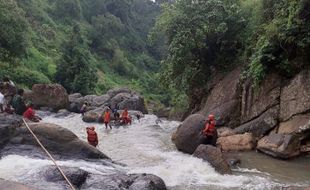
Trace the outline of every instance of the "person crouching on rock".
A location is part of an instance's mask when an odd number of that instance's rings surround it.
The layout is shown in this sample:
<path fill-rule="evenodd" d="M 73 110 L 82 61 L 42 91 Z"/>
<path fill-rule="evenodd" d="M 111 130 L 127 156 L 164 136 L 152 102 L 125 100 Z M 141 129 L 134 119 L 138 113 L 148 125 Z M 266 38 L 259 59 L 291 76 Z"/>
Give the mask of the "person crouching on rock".
<path fill-rule="evenodd" d="M 39 117 L 40 116 L 35 115 L 35 112 L 33 108 L 33 104 L 31 102 L 27 104 L 27 110 L 23 113 L 23 117 L 33 122 L 38 122 L 43 119 Z"/>
<path fill-rule="evenodd" d="M 112 129 L 112 125 L 111 127 L 110 122 L 111 118 L 110 109 L 107 109 L 104 114 L 104 122 L 106 129 L 107 129 L 109 125 L 110 129 Z"/>
<path fill-rule="evenodd" d="M 97 134 L 95 130 L 95 127 L 91 126 L 93 127 L 88 127 L 86 128 L 87 134 L 87 139 L 89 144 L 95 147 L 98 145 L 98 138 Z"/>
<path fill-rule="evenodd" d="M 205 137 L 204 145 L 205 144 L 209 144 L 215 146 L 216 144 L 216 131 L 215 120 L 215 116 L 211 114 L 208 117 L 207 122 L 206 120 L 205 126 L 202 132 Z"/>
<path fill-rule="evenodd" d="M 131 125 L 131 118 L 129 116 L 128 110 L 126 107 L 122 113 L 121 117 L 122 123 L 126 125 L 129 124 Z"/>

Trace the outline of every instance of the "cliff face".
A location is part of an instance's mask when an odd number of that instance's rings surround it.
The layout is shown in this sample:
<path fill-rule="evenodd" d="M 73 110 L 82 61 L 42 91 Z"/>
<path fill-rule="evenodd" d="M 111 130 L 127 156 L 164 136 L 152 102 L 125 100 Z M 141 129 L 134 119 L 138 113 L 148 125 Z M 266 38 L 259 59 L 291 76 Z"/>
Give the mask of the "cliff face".
<path fill-rule="evenodd" d="M 241 69 L 237 68 L 224 76 L 211 88 L 210 92 L 207 96 L 202 98 L 207 100 L 199 107 L 203 108 L 198 112 L 206 116 L 212 113 L 216 115 L 218 127 L 224 126 L 233 129 L 234 134 L 252 133 L 258 142 L 258 149 L 273 156 L 283 158 L 289 158 L 297 155 L 303 152 L 309 152 L 310 147 L 309 142 L 310 137 L 309 133 L 310 117 L 310 69 L 305 69 L 290 79 L 286 79 L 276 74 L 268 74 L 258 89 L 254 89 L 250 81 L 241 81 Z M 291 147 L 292 142 L 294 142 L 294 148 Z"/>

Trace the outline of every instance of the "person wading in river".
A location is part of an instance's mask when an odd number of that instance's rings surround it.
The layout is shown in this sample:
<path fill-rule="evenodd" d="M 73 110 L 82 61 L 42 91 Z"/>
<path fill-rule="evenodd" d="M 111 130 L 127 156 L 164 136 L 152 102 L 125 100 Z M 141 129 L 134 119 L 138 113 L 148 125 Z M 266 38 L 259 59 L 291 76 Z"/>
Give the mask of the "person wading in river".
<path fill-rule="evenodd" d="M 109 125 L 110 129 L 112 129 L 112 126 L 110 124 L 111 116 L 110 109 L 107 109 L 104 114 L 104 123 L 107 130 Z"/>
<path fill-rule="evenodd" d="M 95 147 L 98 145 L 98 138 L 97 134 L 95 130 L 95 127 L 91 126 L 93 127 L 88 127 L 86 128 L 87 134 L 88 135 L 87 138 L 89 144 Z"/>
<path fill-rule="evenodd" d="M 130 124 L 131 126 L 131 119 L 129 115 L 127 107 L 126 109 L 125 107 L 124 111 L 123 111 L 121 116 L 122 124 L 126 124 L 124 125 Z"/>
<path fill-rule="evenodd" d="M 216 140 L 216 131 L 215 120 L 215 116 L 212 114 L 211 113 L 208 117 L 207 122 L 206 120 L 205 126 L 202 132 L 205 137 L 205 140 L 203 144 L 209 144 L 215 146 Z"/>

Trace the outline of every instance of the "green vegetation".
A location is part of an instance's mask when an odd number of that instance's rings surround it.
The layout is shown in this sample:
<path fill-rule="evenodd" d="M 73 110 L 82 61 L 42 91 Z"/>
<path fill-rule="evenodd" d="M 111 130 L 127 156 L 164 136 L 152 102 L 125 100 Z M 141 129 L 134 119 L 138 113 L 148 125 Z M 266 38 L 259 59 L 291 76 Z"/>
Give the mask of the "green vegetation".
<path fill-rule="evenodd" d="M 256 87 L 268 72 L 276 72 L 283 76 L 290 77 L 299 71 L 309 63 L 310 28 L 309 23 L 309 0 L 235 0 L 158 0 L 154 1 L 148 0 L 0 0 L 0 77 L 6 75 L 10 77 L 20 85 L 28 88 L 35 83 L 45 83 L 58 82 L 64 85 L 69 92 L 80 92 L 84 94 L 95 93 L 99 94 L 117 86 L 127 86 L 141 92 L 150 103 L 159 102 L 167 106 L 173 106 L 176 113 L 188 106 L 185 94 L 191 98 L 201 98 L 207 91 L 207 83 L 214 73 L 224 72 L 240 65 L 245 66 L 245 78 L 252 79 Z"/>
<path fill-rule="evenodd" d="M 154 25 L 156 17 L 161 13 L 159 2 L 155 3 L 149 0 L 26 0 L 0 0 L 0 77 L 9 76 L 20 86 L 29 88 L 36 83 L 49 83 L 56 82 L 60 83 L 70 92 L 79 92 L 83 94 L 95 93 L 100 94 L 104 93 L 111 88 L 119 86 L 127 86 L 141 92 L 147 100 L 160 102 L 160 99 L 167 103 L 168 95 L 159 84 L 156 78 L 160 68 L 160 61 L 165 51 L 164 46 L 164 39 L 160 39 L 152 45 L 148 39 L 148 33 Z"/>
<path fill-rule="evenodd" d="M 168 86 L 172 86 L 185 91 L 188 96 L 193 97 L 198 88 L 206 92 L 206 85 L 213 73 L 224 72 L 239 65 L 246 66 L 245 76 L 253 80 L 254 84 L 258 86 L 260 82 L 268 72 L 277 72 L 281 75 L 288 77 L 293 75 L 309 63 L 309 46 L 310 42 L 309 9 L 310 5 L 309 1 L 303 0 L 281 0 L 277 1 L 271 0 L 241 0 L 237 1 L 223 0 L 179 0 L 172 4 L 165 4 L 163 7 L 163 12 L 158 19 L 152 32 L 151 39 L 156 39 L 157 35 L 165 35 L 168 39 L 168 54 L 163 61 L 164 70 L 161 76 L 162 81 Z"/>

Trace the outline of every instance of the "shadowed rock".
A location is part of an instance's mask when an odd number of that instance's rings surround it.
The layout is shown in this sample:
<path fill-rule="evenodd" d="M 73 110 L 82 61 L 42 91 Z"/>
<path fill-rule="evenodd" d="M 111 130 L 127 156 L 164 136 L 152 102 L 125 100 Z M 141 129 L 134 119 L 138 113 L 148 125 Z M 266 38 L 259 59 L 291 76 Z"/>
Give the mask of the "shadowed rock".
<path fill-rule="evenodd" d="M 222 154 L 221 150 L 213 146 L 209 145 L 199 145 L 197 149 L 195 151 L 193 155 L 194 156 L 198 158 L 200 158 L 210 163 L 211 166 L 215 168 L 215 170 L 221 174 L 231 174 L 231 171 L 229 166 L 227 162 Z"/>

